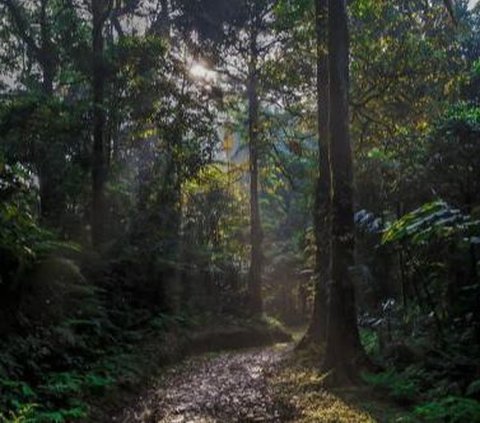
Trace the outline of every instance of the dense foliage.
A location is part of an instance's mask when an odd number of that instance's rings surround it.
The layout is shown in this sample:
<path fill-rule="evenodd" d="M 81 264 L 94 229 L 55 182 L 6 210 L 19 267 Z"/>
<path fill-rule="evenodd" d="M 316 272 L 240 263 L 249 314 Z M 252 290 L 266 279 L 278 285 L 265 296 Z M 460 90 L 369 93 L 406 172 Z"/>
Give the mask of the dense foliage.
<path fill-rule="evenodd" d="M 333 212 L 318 225 L 322 149 L 319 87 L 322 52 L 339 53 L 332 38 L 325 44 L 317 0 L 235 0 L 235 7 L 224 1 L 0 0 L 0 422 L 60 422 L 86 419 L 99 402 L 120 387 L 133 387 L 141 378 L 154 350 L 168 347 L 186 331 L 221 321 L 242 321 L 266 313 L 291 326 L 308 323 L 319 289 L 322 257 L 331 260 L 321 245 L 347 245 L 344 277 L 352 282 L 357 300 L 346 307 L 358 326 L 365 354 L 362 379 L 408 407 L 413 420 L 461 422 L 480 422 L 480 55 L 480 8 L 465 1 L 431 1 L 355 0 L 347 2 L 350 34 L 349 91 L 347 113 L 331 117 L 327 163 L 335 186 L 351 188 L 355 194 L 341 198 L 336 190 L 323 193 L 328 202 L 333 192 Z M 353 187 L 341 176 L 349 147 L 337 154 L 336 118 L 352 137 Z M 356 246 L 337 235 L 355 223 Z M 338 210 L 345 201 L 355 210 L 339 225 Z M 374 373 L 372 362 L 384 370 Z M 330 75 L 331 93 L 336 77 Z M 339 254 L 332 254 L 335 269 Z"/>

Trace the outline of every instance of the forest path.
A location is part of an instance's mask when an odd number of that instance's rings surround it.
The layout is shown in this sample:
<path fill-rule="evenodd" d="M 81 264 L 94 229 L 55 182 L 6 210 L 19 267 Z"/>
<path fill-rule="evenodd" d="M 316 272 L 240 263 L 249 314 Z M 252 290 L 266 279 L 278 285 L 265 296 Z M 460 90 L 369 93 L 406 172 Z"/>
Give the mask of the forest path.
<path fill-rule="evenodd" d="M 291 345 L 280 344 L 276 346 L 206 355 L 191 358 L 166 370 L 155 387 L 140 398 L 136 408 L 126 410 L 121 417 L 114 420 L 124 423 L 130 422 L 159 423 L 266 422 L 288 422 L 288 406 L 281 403 L 276 398 L 268 380 L 283 359 L 288 356 L 292 349 Z"/>

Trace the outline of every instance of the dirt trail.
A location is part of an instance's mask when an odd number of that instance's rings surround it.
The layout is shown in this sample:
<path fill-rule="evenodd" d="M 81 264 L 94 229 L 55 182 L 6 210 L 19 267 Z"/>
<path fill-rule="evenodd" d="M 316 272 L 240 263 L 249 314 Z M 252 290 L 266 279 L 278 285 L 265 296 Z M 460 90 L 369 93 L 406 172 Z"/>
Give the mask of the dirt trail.
<path fill-rule="evenodd" d="M 181 364 L 167 369 L 155 388 L 139 399 L 137 408 L 126 411 L 114 421 L 125 423 L 137 422 L 152 423 L 184 423 L 283 422 L 287 421 L 288 408 L 276 401 L 267 379 L 292 348 L 288 345 L 278 346 L 237 352 L 228 352 L 191 358 Z"/>

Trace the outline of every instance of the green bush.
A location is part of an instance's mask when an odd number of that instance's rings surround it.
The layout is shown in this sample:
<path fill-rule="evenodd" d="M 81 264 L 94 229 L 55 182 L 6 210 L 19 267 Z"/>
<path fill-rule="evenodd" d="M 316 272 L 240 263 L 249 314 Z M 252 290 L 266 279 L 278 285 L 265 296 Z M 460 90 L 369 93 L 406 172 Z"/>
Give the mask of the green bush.
<path fill-rule="evenodd" d="M 374 356 L 379 353 L 379 336 L 377 332 L 373 330 L 369 329 L 360 329 L 360 336 L 363 347 L 364 346 L 365 350 L 369 355 Z"/>
<path fill-rule="evenodd" d="M 115 382 L 115 378 L 92 371 L 83 374 L 75 371 L 57 373 L 46 373 L 43 377 L 43 382 L 34 388 L 25 382 L 4 378 L 0 380 L 0 408 L 9 410 L 8 414 L 0 414 L 0 423 L 6 422 L 10 423 L 17 422 L 44 423 L 75 421 L 88 417 L 88 405 L 81 399 L 91 394 L 97 394 L 101 393 Z"/>
<path fill-rule="evenodd" d="M 65 248 L 78 250 L 78 246 L 59 241 L 53 233 L 39 226 L 35 213 L 36 211 L 38 191 L 35 185 L 33 175 L 28 169 L 20 165 L 8 165 L 0 154 L 0 253 L 2 257 L 2 265 L 0 269 L 0 284 L 11 285 L 17 282 L 19 275 L 37 261 L 48 256 L 54 252 Z"/>
<path fill-rule="evenodd" d="M 471 399 L 453 396 L 449 396 L 444 398 L 417 406 L 414 412 L 417 416 L 428 422 L 464 423 L 476 423 L 480 422 L 480 402 Z"/>
<path fill-rule="evenodd" d="M 410 374 L 406 373 L 400 373 L 391 369 L 384 372 L 378 373 L 377 374 L 365 373 L 362 375 L 364 380 L 375 387 L 387 390 L 394 399 L 401 401 L 412 402 L 419 397 L 421 390 L 419 378 L 417 376 L 412 370 Z"/>
<path fill-rule="evenodd" d="M 101 315 L 101 308 L 94 289 L 85 279 L 76 264 L 69 260 L 53 257 L 35 264 L 27 274 L 20 279 L 22 287 L 20 295 L 19 313 L 33 325 L 47 327 L 60 324 L 68 320 L 77 319 L 88 319 Z"/>

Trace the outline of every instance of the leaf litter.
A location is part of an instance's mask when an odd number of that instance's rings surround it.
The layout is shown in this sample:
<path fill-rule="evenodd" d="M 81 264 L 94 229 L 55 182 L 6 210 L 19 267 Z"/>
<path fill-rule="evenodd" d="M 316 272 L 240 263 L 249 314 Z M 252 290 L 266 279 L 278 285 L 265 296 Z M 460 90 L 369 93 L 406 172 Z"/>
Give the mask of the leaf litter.
<path fill-rule="evenodd" d="M 124 411 L 123 416 L 114 420 L 124 423 L 131 422 L 154 423 L 226 423 L 233 422 L 258 423 L 262 422 L 269 423 L 284 422 L 290 420 L 288 416 L 291 412 L 288 405 L 279 401 L 268 380 L 291 350 L 289 345 L 279 345 L 272 347 L 206 355 L 191 358 L 178 365 L 166 369 L 156 386 L 139 399 L 137 407 Z"/>

